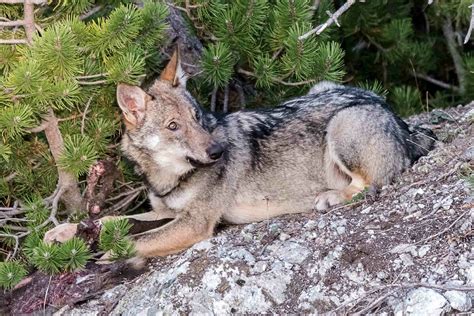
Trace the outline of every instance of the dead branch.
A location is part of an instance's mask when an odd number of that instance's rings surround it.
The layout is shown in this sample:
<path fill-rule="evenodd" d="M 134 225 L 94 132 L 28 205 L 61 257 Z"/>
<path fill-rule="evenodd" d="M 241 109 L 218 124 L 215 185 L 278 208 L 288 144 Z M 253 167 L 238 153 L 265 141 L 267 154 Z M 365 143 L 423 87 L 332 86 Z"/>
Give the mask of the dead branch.
<path fill-rule="evenodd" d="M 229 85 L 226 85 L 224 89 L 224 94 L 223 109 L 223 113 L 227 113 L 228 112 L 228 108 L 229 92 Z"/>
<path fill-rule="evenodd" d="M 442 26 L 443 35 L 445 36 L 447 46 L 455 67 L 455 71 L 458 79 L 459 87 L 459 93 L 464 96 L 466 89 L 466 79 L 465 81 L 466 72 L 462 58 L 456 46 L 455 35 L 452 26 L 452 19 L 448 16 L 445 20 Z"/>
<path fill-rule="evenodd" d="M 210 103 L 211 112 L 215 112 L 216 110 L 216 103 L 218 87 L 216 85 L 213 89 L 211 97 L 211 105 Z"/>
<path fill-rule="evenodd" d="M 459 87 L 449 84 L 424 74 L 421 74 L 414 72 L 412 74 L 415 78 L 419 78 L 438 86 L 443 88 L 455 91 L 459 91 Z"/>
<path fill-rule="evenodd" d="M 26 44 L 28 43 L 27 40 L 23 39 L 11 39 L 3 40 L 5 39 L 0 39 L 0 45 L 13 45 L 22 44 Z"/>
<path fill-rule="evenodd" d="M 471 8 L 471 16 L 469 28 L 467 32 L 466 36 L 463 43 L 466 44 L 469 40 L 471 36 L 472 31 L 474 28 L 474 2 L 473 4 L 468 7 Z"/>
<path fill-rule="evenodd" d="M 0 27 L 10 27 L 21 26 L 25 23 L 24 22 L 23 20 L 17 20 L 15 21 L 8 21 L 0 22 Z"/>
<path fill-rule="evenodd" d="M 416 245 L 421 244 L 433 239 L 437 237 L 442 235 L 448 231 L 462 218 L 472 210 L 468 210 L 463 213 L 457 218 L 449 225 L 446 228 L 439 232 L 433 235 L 427 237 L 413 244 Z"/>
<path fill-rule="evenodd" d="M 79 19 L 82 20 L 84 20 L 88 18 L 93 15 L 99 11 L 103 8 L 103 5 L 96 5 L 98 6 L 94 6 L 92 9 L 81 15 L 80 15 Z"/>
<path fill-rule="evenodd" d="M 327 13 L 330 17 L 326 22 L 320 25 L 308 32 L 302 35 L 297 39 L 301 40 L 304 40 L 314 34 L 319 35 L 328 27 L 332 25 L 334 22 L 337 26 L 341 27 L 337 19 L 353 5 L 356 1 L 357 0 L 349 0 L 343 5 L 333 14 L 331 12 L 327 11 Z"/>
<path fill-rule="evenodd" d="M 19 4 L 23 3 L 28 2 L 35 5 L 42 5 L 47 3 L 47 0 L 0 0 L 0 3 L 7 4 Z"/>
<path fill-rule="evenodd" d="M 81 125 L 81 134 L 84 135 L 85 123 L 86 116 L 90 105 L 92 100 L 92 97 L 90 97 L 87 102 L 82 116 Z"/>

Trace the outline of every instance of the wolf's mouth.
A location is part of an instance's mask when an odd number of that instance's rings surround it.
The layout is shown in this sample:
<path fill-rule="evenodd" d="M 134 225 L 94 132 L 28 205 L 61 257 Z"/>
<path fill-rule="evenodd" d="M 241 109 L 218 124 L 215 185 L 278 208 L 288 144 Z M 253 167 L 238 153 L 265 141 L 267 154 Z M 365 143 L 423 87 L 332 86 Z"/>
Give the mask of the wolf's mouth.
<path fill-rule="evenodd" d="M 188 157 L 186 157 L 186 159 L 193 167 L 197 168 L 209 166 L 214 164 L 217 161 L 206 162 L 202 162 L 192 158 Z"/>

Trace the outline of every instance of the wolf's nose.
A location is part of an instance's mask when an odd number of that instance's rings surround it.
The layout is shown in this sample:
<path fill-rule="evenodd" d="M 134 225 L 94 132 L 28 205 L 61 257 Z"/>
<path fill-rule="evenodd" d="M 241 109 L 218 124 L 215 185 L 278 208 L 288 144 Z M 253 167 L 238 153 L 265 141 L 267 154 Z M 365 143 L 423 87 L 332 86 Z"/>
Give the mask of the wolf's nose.
<path fill-rule="evenodd" d="M 222 155 L 224 151 L 224 148 L 219 144 L 217 143 L 212 145 L 205 151 L 212 160 L 216 160 L 220 158 Z"/>

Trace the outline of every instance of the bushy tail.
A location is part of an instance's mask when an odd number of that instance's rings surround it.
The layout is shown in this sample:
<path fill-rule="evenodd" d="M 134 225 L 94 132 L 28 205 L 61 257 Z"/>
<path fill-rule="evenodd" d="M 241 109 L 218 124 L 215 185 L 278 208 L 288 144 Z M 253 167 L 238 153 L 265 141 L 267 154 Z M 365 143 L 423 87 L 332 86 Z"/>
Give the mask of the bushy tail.
<path fill-rule="evenodd" d="M 437 140 L 436 136 L 432 130 L 426 128 L 422 128 L 417 126 L 409 126 L 410 138 L 408 144 L 410 153 L 410 157 L 413 162 L 417 160 L 422 156 L 427 155 L 429 151 L 433 149 L 434 145 Z"/>

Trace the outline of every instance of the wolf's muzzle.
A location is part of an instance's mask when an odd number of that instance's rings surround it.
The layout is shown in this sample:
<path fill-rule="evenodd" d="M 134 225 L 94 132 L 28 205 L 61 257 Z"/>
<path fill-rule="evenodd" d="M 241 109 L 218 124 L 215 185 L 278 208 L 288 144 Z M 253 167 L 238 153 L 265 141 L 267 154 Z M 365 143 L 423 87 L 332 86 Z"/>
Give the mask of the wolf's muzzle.
<path fill-rule="evenodd" d="M 218 143 L 215 143 L 210 146 L 210 147 L 206 149 L 206 153 L 207 153 L 210 159 L 214 160 L 218 160 L 222 155 L 224 151 L 224 150 L 223 146 Z"/>

